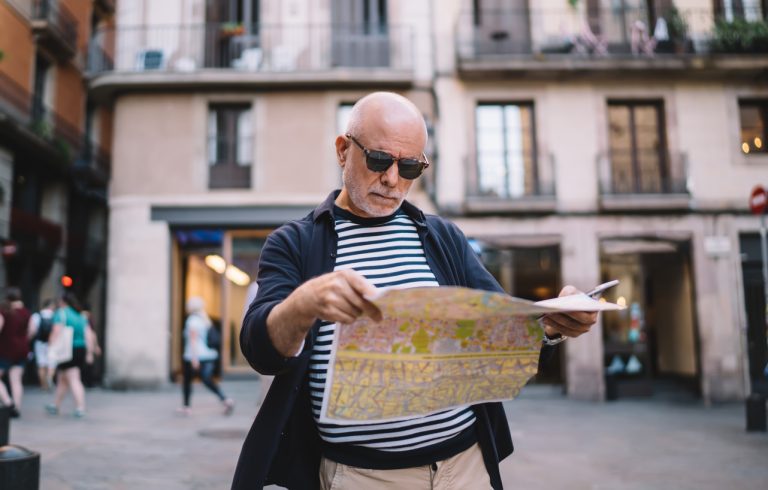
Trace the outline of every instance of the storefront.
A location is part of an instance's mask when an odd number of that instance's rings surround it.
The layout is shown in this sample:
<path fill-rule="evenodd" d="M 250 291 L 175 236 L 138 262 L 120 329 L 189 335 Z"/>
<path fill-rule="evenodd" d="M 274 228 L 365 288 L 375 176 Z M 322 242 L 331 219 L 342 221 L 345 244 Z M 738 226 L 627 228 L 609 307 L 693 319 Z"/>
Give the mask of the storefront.
<path fill-rule="evenodd" d="M 174 320 L 171 324 L 171 376 L 175 379 L 180 373 L 183 348 L 183 328 L 186 315 L 184 310 L 187 299 L 198 296 L 204 300 L 207 312 L 215 327 L 221 331 L 220 368 L 223 373 L 251 370 L 239 349 L 239 334 L 244 314 L 257 290 L 256 280 L 260 253 L 270 229 L 254 230 L 227 230 L 203 228 L 173 230 L 173 290 L 172 295 Z"/>
<path fill-rule="evenodd" d="M 606 399 L 612 399 L 631 396 L 649 396 L 666 383 L 673 385 L 674 389 L 687 391 L 698 395 L 700 383 L 699 343 L 695 324 L 693 283 L 689 242 L 659 239 L 631 238 L 601 240 L 601 273 L 604 280 L 619 279 L 621 284 L 605 292 L 606 300 L 626 306 L 625 311 L 605 313 L 603 323 L 604 364 L 606 376 Z"/>

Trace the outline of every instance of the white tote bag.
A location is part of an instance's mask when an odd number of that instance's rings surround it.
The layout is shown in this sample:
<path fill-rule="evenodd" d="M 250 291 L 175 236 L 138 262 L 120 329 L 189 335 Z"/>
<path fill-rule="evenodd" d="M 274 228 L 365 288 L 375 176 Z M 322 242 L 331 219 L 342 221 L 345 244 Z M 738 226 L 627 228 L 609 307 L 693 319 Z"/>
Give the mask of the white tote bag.
<path fill-rule="evenodd" d="M 73 327 L 68 326 L 64 326 L 55 338 L 53 343 L 50 344 L 48 353 L 50 361 L 56 364 L 61 364 L 70 361 L 72 358 L 73 352 L 73 343 L 74 331 Z"/>

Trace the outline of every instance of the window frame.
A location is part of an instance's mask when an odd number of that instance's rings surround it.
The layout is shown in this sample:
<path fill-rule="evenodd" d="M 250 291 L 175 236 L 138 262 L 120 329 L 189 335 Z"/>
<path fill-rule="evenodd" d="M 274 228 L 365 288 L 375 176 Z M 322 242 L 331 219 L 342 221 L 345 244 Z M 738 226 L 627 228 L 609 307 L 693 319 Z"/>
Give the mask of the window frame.
<path fill-rule="evenodd" d="M 627 107 L 630 111 L 631 163 L 633 175 L 633 191 L 629 194 L 642 194 L 648 192 L 641 189 L 639 148 L 637 141 L 637 126 L 635 120 L 635 110 L 639 107 L 654 107 L 657 112 L 656 120 L 659 145 L 658 153 L 659 169 L 659 175 L 661 182 L 661 192 L 665 193 L 665 188 L 671 181 L 672 172 L 667 135 L 667 129 L 665 107 L 665 101 L 661 99 L 608 99 L 606 103 L 608 136 L 607 141 L 607 155 L 609 161 L 611 176 L 611 189 L 615 184 L 613 180 L 613 162 L 610 121 L 610 107 L 615 106 Z M 620 194 L 628 194 L 624 192 Z"/>
<path fill-rule="evenodd" d="M 242 140 L 240 134 L 241 130 L 238 122 L 243 113 L 247 113 L 252 119 L 253 115 L 253 104 L 249 102 L 209 102 L 207 109 L 206 140 L 206 164 L 208 171 L 208 182 L 207 186 L 209 190 L 222 189 L 252 189 L 251 179 L 254 162 L 253 154 L 254 150 L 254 131 L 252 126 L 250 133 Z M 219 111 L 228 111 L 232 114 L 225 117 L 228 119 L 226 132 L 222 133 L 218 123 Z M 249 151 L 247 165 L 237 160 L 244 140 Z M 226 137 L 225 145 L 227 157 L 223 160 L 219 160 L 219 140 Z M 216 119 L 215 134 L 212 130 L 210 119 L 213 115 Z M 216 158 L 211 160 L 212 151 Z M 213 150 L 211 144 L 216 145 Z"/>
<path fill-rule="evenodd" d="M 529 108 L 530 113 L 530 123 L 531 167 L 533 188 L 530 193 L 524 191 L 520 196 L 512 195 L 508 179 L 505 183 L 505 194 L 493 196 L 497 199 L 506 201 L 524 199 L 528 197 L 541 195 L 541 188 L 539 162 L 540 157 L 538 147 L 537 120 L 535 110 L 535 101 L 531 99 L 514 99 L 510 100 L 476 100 L 473 107 L 474 165 L 472 177 L 472 188 L 469 193 L 474 196 L 483 196 L 481 186 L 480 170 L 481 166 L 478 132 L 478 117 L 477 112 L 480 107 L 486 106 L 501 107 L 503 114 L 504 107 L 513 106 Z M 506 121 L 502 117 L 503 151 L 504 168 L 509 174 L 510 165 L 507 148 L 507 132 Z M 522 186 L 525 188 L 525 181 Z"/>
<path fill-rule="evenodd" d="M 748 157 L 752 155 L 763 155 L 768 154 L 768 97 L 762 98 L 755 98 L 741 98 L 737 99 L 739 127 L 739 150 L 741 154 Z M 750 141 L 750 152 L 743 152 L 743 144 L 748 142 L 742 140 L 742 134 L 743 128 L 741 122 L 741 116 L 742 108 L 745 106 L 757 107 L 762 119 L 763 124 L 761 137 L 762 139 L 762 147 L 755 149 Z"/>

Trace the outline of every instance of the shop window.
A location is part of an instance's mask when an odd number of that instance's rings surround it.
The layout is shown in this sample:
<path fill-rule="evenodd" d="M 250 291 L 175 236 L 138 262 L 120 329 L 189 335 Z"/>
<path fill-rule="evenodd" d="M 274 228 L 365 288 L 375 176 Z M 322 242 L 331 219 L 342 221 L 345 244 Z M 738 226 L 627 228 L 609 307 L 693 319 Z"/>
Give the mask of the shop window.
<path fill-rule="evenodd" d="M 208 153 L 209 175 L 209 188 L 213 189 L 226 188 L 251 188 L 251 170 L 253 154 L 253 138 L 251 109 L 249 105 L 240 105 L 218 104 L 210 106 L 208 121 Z"/>
<path fill-rule="evenodd" d="M 740 131 L 740 148 L 743 154 L 764 153 L 768 153 L 768 146 L 765 141 L 768 137 L 768 131 L 766 128 L 768 121 L 768 99 L 763 100 L 745 100 L 739 101 Z"/>

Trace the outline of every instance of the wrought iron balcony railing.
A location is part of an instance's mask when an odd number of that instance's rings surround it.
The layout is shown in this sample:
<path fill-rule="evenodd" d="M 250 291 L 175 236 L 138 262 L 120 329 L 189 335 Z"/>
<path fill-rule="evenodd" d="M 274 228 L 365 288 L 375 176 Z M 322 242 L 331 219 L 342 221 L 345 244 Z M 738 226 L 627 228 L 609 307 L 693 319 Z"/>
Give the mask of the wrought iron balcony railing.
<path fill-rule="evenodd" d="M 6 113 L 16 126 L 25 129 L 44 141 L 59 152 L 63 159 L 80 167 L 86 166 L 98 170 L 108 176 L 110 172 L 110 158 L 109 153 L 97 144 L 87 140 L 85 134 L 77 126 L 72 124 L 45 103 L 41 96 L 31 94 L 23 87 L 14 82 L 9 76 L 0 71 L 0 113 Z"/>
<path fill-rule="evenodd" d="M 615 149 L 598 154 L 597 161 L 601 196 L 642 195 L 689 195 L 689 177 L 687 155 L 683 153 L 673 153 L 656 150 L 639 150 L 635 151 Z"/>
<path fill-rule="evenodd" d="M 163 72 L 187 73 L 210 69 L 223 69 L 244 72 L 308 72 L 329 71 L 341 68 L 367 70 L 379 68 L 400 71 L 411 71 L 413 67 L 413 45 L 411 28 L 402 26 L 337 25 L 248 25 L 226 23 L 218 24 L 119 27 L 98 31 L 92 39 L 89 49 L 89 72 L 96 74 L 104 72 Z"/>
<path fill-rule="evenodd" d="M 476 202 L 524 201 L 529 200 L 555 200 L 555 171 L 554 156 L 548 153 L 539 151 L 505 152 L 492 152 L 484 151 L 473 157 L 468 164 L 467 199 Z"/>
<path fill-rule="evenodd" d="M 38 41 L 43 43 L 54 53 L 66 59 L 74 55 L 77 48 L 77 42 L 78 22 L 72 13 L 63 5 L 51 0 L 34 0 L 32 7 L 32 28 L 37 37 Z"/>
<path fill-rule="evenodd" d="M 617 6 L 591 11 L 582 3 L 580 7 L 558 10 L 519 9 L 477 10 L 461 14 L 457 24 L 457 53 L 459 61 L 483 59 L 532 59 L 536 60 L 570 58 L 631 58 L 678 57 L 694 54 L 727 53 L 768 53 L 768 22 L 759 7 L 746 11 L 740 19 L 717 16 L 712 10 L 668 10 L 664 12 L 652 12 L 644 8 L 629 8 L 622 2 L 614 2 Z"/>

